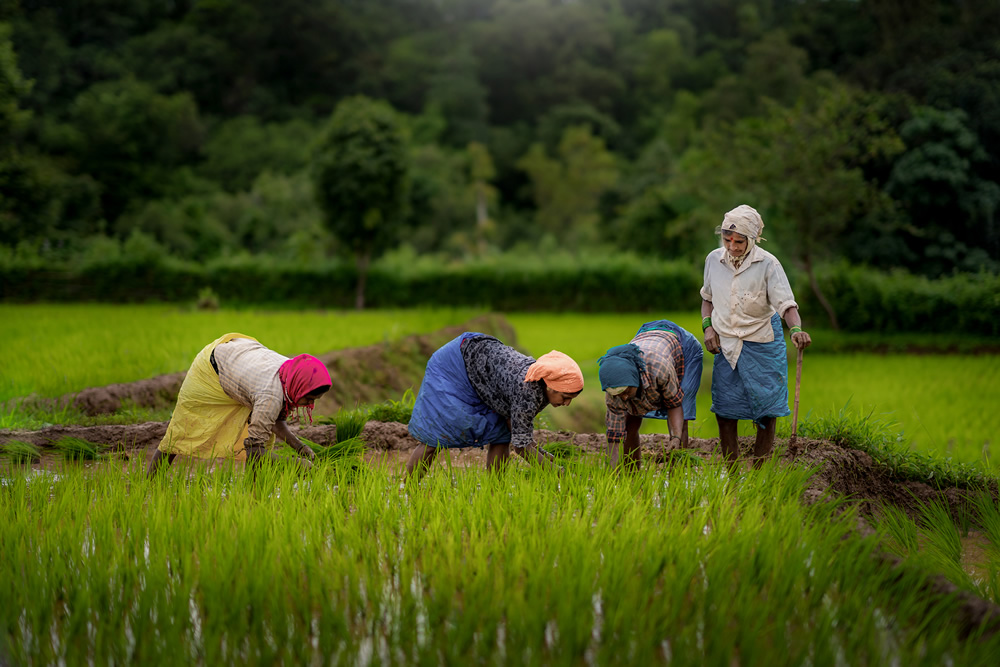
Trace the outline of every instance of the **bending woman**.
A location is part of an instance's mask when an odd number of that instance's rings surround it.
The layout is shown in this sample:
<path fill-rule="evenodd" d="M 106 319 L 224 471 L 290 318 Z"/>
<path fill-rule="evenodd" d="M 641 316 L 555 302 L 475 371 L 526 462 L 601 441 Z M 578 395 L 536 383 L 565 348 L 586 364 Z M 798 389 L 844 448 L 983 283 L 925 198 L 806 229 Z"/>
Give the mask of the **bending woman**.
<path fill-rule="evenodd" d="M 290 359 L 267 348 L 251 337 L 232 332 L 207 345 L 196 357 L 182 384 L 167 431 L 149 465 L 148 475 L 152 477 L 164 463 L 170 464 L 177 454 L 206 459 L 235 458 L 245 453 L 248 464 L 255 467 L 276 436 L 294 448 L 299 455 L 310 461 L 315 458 L 314 452 L 294 436 L 287 426 L 287 416 L 304 407 L 310 417 L 315 400 L 330 389 L 332 382 L 326 366 L 314 356 L 304 354 Z"/>
<path fill-rule="evenodd" d="M 671 445 L 686 446 L 688 441 L 688 421 L 696 419 L 696 396 L 701 377 L 703 355 L 700 343 L 688 332 L 668 319 L 644 323 L 630 343 L 612 348 L 599 360 L 602 389 L 606 392 L 606 433 L 610 463 L 614 468 L 620 464 L 637 469 L 641 466 L 639 431 L 644 417 L 667 419 Z"/>
<path fill-rule="evenodd" d="M 509 458 L 511 445 L 516 454 L 529 461 L 552 462 L 552 456 L 535 445 L 533 435 L 533 418 L 547 406 L 567 406 L 583 389 L 583 375 L 575 361 L 563 353 L 554 350 L 536 360 L 517 351 L 491 336 L 467 331 L 438 349 L 428 362 L 409 425 L 409 433 L 423 444 L 415 448 L 407 464 L 407 472 L 421 475 L 433 461 L 439 448 L 488 447 L 486 468 L 493 471 Z"/>
<path fill-rule="evenodd" d="M 709 253 L 705 262 L 702 311 L 706 350 L 716 355 L 712 380 L 712 411 L 716 414 L 723 454 L 732 464 L 738 457 L 738 419 L 752 420 L 757 429 L 754 451 L 754 465 L 759 467 L 773 449 L 776 418 L 790 415 L 788 401 L 787 354 L 781 324 L 782 317 L 790 328 L 792 343 L 801 350 L 812 344 L 809 334 L 802 330 L 797 304 L 781 264 L 773 255 L 759 247 L 764 224 L 758 212 L 750 206 L 742 205 L 726 213 L 722 225 L 715 231 L 721 235 L 722 247 Z"/>

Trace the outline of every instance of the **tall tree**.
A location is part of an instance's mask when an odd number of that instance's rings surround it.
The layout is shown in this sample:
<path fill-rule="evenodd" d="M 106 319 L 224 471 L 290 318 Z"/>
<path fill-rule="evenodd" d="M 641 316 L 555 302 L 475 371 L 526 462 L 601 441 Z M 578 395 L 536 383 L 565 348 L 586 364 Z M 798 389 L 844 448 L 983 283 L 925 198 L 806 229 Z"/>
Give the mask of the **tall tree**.
<path fill-rule="evenodd" d="M 851 219 L 876 206 L 883 196 L 876 185 L 868 181 L 862 167 L 868 160 L 902 151 L 902 143 L 864 96 L 842 87 L 820 93 L 818 103 L 785 108 L 772 103 L 765 117 L 745 119 L 707 133 L 701 146 L 685 154 L 672 186 L 677 193 L 695 194 L 708 206 L 699 212 L 703 219 L 720 220 L 724 211 L 740 203 L 748 203 L 762 210 L 766 221 L 773 223 L 774 235 L 765 231 L 765 237 L 778 237 L 781 247 L 790 250 L 797 264 L 805 271 L 813 291 L 835 329 L 839 327 L 835 313 L 819 287 L 815 274 L 816 263 L 832 254 L 838 238 Z"/>
<path fill-rule="evenodd" d="M 96 84 L 79 95 L 69 110 L 73 131 L 68 147 L 70 153 L 78 162 L 79 172 L 89 174 L 103 186 L 102 204 L 106 218 L 113 222 L 131 203 L 178 193 L 179 168 L 192 163 L 201 147 L 204 131 L 197 107 L 190 95 L 184 93 L 168 96 L 158 94 L 148 85 L 130 78 Z"/>
<path fill-rule="evenodd" d="M 518 163 L 519 167 L 530 175 L 537 209 L 536 220 L 542 229 L 557 236 L 562 242 L 572 245 L 582 245 L 598 239 L 599 206 L 600 197 L 616 184 L 619 173 L 615 156 L 607 150 L 602 139 L 593 136 L 588 125 L 566 128 L 554 158 L 547 155 L 541 144 L 534 144 Z"/>
<path fill-rule="evenodd" d="M 903 206 L 911 221 L 909 238 L 918 246 L 916 254 L 922 259 L 915 268 L 934 277 L 949 273 L 952 268 L 974 271 L 984 268 L 995 269 L 1000 242 L 1000 231 L 996 227 L 997 212 L 1000 208 L 1000 186 L 980 175 L 988 157 L 978 137 L 968 126 L 968 117 L 962 110 L 941 110 L 920 106 L 899 130 L 908 150 L 895 161 L 886 189 Z"/>
<path fill-rule="evenodd" d="M 332 233 L 353 251 L 359 275 L 356 293 L 356 308 L 363 309 L 367 275 L 371 260 L 397 241 L 404 212 L 408 186 L 407 147 L 401 128 L 393 110 L 386 104 L 359 96 L 342 101 L 331 116 L 325 135 L 321 140 L 315 158 L 314 180 L 316 195 L 324 214 L 324 221 Z"/>

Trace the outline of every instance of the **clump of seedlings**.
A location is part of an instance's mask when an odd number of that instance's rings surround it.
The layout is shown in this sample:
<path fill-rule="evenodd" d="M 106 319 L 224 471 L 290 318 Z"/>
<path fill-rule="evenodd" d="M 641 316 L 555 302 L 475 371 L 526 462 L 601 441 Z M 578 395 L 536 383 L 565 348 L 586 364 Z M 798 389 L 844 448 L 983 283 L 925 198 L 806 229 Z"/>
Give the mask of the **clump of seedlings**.
<path fill-rule="evenodd" d="M 64 459 L 68 461 L 89 461 L 96 460 L 102 455 L 101 446 L 83 439 L 70 436 L 66 436 L 53 443 L 53 446 L 60 451 Z"/>
<path fill-rule="evenodd" d="M 41 460 L 41 452 L 38 447 L 30 443 L 16 440 L 12 440 L 0 447 L 0 452 L 4 456 L 11 462 L 19 465 L 35 463 Z"/>

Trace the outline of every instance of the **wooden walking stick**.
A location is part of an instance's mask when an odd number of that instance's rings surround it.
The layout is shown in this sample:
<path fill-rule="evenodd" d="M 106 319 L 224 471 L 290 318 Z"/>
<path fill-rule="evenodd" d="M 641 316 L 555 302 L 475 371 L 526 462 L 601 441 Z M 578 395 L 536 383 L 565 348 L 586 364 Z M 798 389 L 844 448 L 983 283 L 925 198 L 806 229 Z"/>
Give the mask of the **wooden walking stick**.
<path fill-rule="evenodd" d="M 798 348 L 796 367 L 795 389 L 793 417 L 791 435 L 789 442 L 790 448 L 796 444 L 798 415 L 802 366 L 804 349 Z"/>

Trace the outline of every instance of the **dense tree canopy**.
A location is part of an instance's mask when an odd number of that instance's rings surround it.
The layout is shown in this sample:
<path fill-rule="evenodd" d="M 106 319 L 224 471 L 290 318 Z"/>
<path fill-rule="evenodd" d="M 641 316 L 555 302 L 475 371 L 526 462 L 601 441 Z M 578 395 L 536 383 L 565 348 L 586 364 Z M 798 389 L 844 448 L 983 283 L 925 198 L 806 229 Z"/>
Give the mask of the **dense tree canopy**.
<path fill-rule="evenodd" d="M 305 258 L 336 248 L 357 253 L 364 217 L 314 191 L 319 155 L 334 160 L 326 121 L 340 104 L 360 96 L 381 102 L 357 113 L 391 114 L 399 125 L 399 189 L 377 195 L 371 211 L 402 197 L 392 217 L 403 233 L 384 237 L 422 251 L 466 256 L 554 238 L 561 248 L 613 247 L 694 261 L 716 243 L 711 227 L 733 203 L 751 203 L 782 229 L 780 245 L 806 265 L 837 256 L 882 268 L 903 267 L 929 275 L 1000 268 L 1000 0 L 956 3 L 937 0 L 360 0 L 0 0 L 0 245 L 73 252 L 105 236 L 122 240 L 141 234 L 171 254 L 194 259 L 246 252 Z"/>

